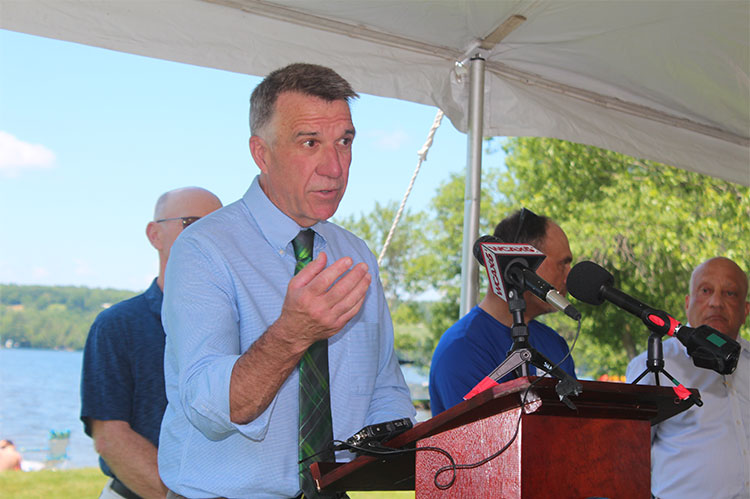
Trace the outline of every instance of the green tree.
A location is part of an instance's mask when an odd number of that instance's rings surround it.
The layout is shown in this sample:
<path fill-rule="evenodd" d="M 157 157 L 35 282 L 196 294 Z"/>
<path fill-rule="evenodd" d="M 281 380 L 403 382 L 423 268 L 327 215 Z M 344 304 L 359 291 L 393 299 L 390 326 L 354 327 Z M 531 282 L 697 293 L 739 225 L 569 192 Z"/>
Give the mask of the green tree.
<path fill-rule="evenodd" d="M 133 296 L 135 292 L 106 289 L 92 289 L 81 287 L 68 287 L 0 285 L 0 339 L 3 343 L 8 340 L 12 343 L 34 348 L 54 348 L 83 349 L 89 328 L 97 314 L 110 305 Z"/>
<path fill-rule="evenodd" d="M 409 262 L 420 260 L 425 250 L 422 234 L 424 230 L 425 215 L 421 213 L 412 214 L 407 208 L 402 213 L 399 223 L 392 237 L 387 250 L 380 265 L 380 274 L 385 293 L 391 307 L 395 307 L 408 294 L 423 292 L 422 282 L 412 279 Z M 362 214 L 358 217 L 350 216 L 335 222 L 348 229 L 366 242 L 375 255 L 379 257 L 387 238 L 398 209 L 398 203 L 392 202 L 385 205 L 376 202 L 373 212 Z"/>
<path fill-rule="evenodd" d="M 436 292 L 441 298 L 431 306 L 428 326 L 433 337 L 432 348 L 436 345 L 442 333 L 459 318 L 459 309 L 461 278 L 461 260 L 463 233 L 465 186 L 465 174 L 452 174 L 449 179 L 441 184 L 430 204 L 429 219 L 425 233 L 427 244 L 427 251 L 424 257 L 416 261 L 409 262 L 411 269 L 410 276 L 423 282 L 422 286 Z M 508 206 L 503 193 L 494 187 L 501 180 L 499 168 L 487 167 L 483 175 L 481 193 L 480 234 L 492 233 L 495 226 L 508 213 Z M 487 287 L 483 271 L 480 271 L 480 293 Z"/>
<path fill-rule="evenodd" d="M 407 208 L 402 214 L 397 227 L 392 236 L 379 268 L 382 282 L 394 324 L 395 347 L 401 360 L 423 365 L 428 364 L 431 352 L 431 342 L 424 326 L 424 309 L 410 299 L 411 295 L 424 291 L 423 282 L 414 277 L 411 263 L 422 260 L 425 249 L 423 234 L 425 215 L 421 213 L 412 214 Z M 398 204 L 394 202 L 384 205 L 376 202 L 372 212 L 358 216 L 350 216 L 336 222 L 364 239 L 377 258 L 379 256 L 386 241 L 398 209 Z"/>
<path fill-rule="evenodd" d="M 556 220 L 568 234 L 575 260 L 594 260 L 612 272 L 617 287 L 651 305 L 669 312 L 679 320 L 684 320 L 684 301 L 692 268 L 709 257 L 723 255 L 733 259 L 746 270 L 750 267 L 750 241 L 747 237 L 750 227 L 750 189 L 703 175 L 589 146 L 545 138 L 512 138 L 503 143 L 508 171 L 496 185 L 514 207 L 522 205 Z M 629 359 L 646 347 L 648 332 L 638 319 L 611 305 L 597 307 L 580 305 L 585 318 L 583 329 L 575 354 L 578 364 L 590 375 L 623 373 Z M 573 332 L 572 323 L 557 315 L 543 319 L 571 339 Z"/>

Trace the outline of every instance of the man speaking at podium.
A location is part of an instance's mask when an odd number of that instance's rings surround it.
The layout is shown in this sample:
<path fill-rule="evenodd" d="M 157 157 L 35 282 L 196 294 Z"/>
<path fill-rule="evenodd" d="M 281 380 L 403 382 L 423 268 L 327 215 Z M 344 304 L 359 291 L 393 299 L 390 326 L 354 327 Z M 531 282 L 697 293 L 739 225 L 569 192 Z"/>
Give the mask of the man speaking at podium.
<path fill-rule="evenodd" d="M 512 345 L 511 330 L 513 319 L 507 303 L 495 294 L 490 287 L 483 300 L 443 334 L 433 355 L 429 381 L 430 403 L 433 416 L 459 403 L 470 390 L 504 361 Z M 507 217 L 498 224 L 494 232 L 495 237 L 505 242 L 530 244 L 547 256 L 535 272 L 555 288 L 562 295 L 566 294 L 566 279 L 573 259 L 567 237 L 562 229 L 548 217 L 539 216 L 528 210 L 522 209 Z M 556 310 L 553 306 L 541 300 L 528 291 L 523 295 L 527 305 L 523 320 L 528 324 L 529 344 L 552 362 L 557 364 L 570 352 L 567 343 L 557 332 L 534 319 L 539 316 Z M 560 367 L 575 378 L 575 369 L 573 360 L 569 355 Z M 515 376 L 509 374 L 499 382 L 508 381 Z M 529 374 L 536 375 L 536 369 L 529 365 Z"/>
<path fill-rule="evenodd" d="M 691 327 L 707 325 L 738 341 L 742 348 L 736 370 L 731 375 L 721 375 L 712 370 L 696 367 L 681 342 L 675 337 L 663 342 L 664 369 L 687 388 L 697 388 L 704 403 L 702 407 L 695 406 L 652 427 L 651 458 L 651 493 L 659 499 L 686 498 L 750 498 L 750 343 L 738 335 L 750 311 L 747 276 L 735 262 L 721 256 L 705 261 L 693 270 L 685 303 L 688 322 Z M 631 360 L 627 370 L 627 381 L 632 382 L 646 366 L 647 353 L 645 352 Z M 654 384 L 654 376 L 650 373 L 641 380 L 640 384 Z"/>
<path fill-rule="evenodd" d="M 331 439 L 345 440 L 364 426 L 414 416 L 415 412 L 393 349 L 393 329 L 373 254 L 362 240 L 326 220 L 335 213 L 346 188 L 355 131 L 347 101 L 357 96 L 346 81 L 329 68 L 308 64 L 293 64 L 269 74 L 252 93 L 250 152 L 260 171 L 244 196 L 220 211 L 174 245 L 168 267 L 163 312 L 166 333 L 165 376 L 168 405 L 162 424 L 159 451 L 159 470 L 171 497 L 291 498 L 319 496 L 307 469 L 312 460 L 332 460 Z"/>

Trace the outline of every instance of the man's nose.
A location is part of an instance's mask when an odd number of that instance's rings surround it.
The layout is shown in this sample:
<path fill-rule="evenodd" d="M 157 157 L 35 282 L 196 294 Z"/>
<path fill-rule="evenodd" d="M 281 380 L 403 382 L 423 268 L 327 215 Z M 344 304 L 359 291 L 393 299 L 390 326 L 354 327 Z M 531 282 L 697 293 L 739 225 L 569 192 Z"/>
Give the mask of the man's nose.
<path fill-rule="evenodd" d="M 319 175 L 325 176 L 333 178 L 337 178 L 341 176 L 344 168 L 344 161 L 341 154 L 335 146 L 325 147 L 321 162 L 316 170 Z"/>
<path fill-rule="evenodd" d="M 721 299 L 721 293 L 717 292 L 712 292 L 710 296 L 709 297 L 708 302 L 709 306 L 716 307 L 721 307 L 723 303 Z"/>

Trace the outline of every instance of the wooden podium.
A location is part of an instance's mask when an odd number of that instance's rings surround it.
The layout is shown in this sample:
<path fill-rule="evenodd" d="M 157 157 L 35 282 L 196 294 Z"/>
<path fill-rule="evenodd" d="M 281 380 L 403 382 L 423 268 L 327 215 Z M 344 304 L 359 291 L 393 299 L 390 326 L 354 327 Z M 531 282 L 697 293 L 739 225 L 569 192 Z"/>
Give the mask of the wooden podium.
<path fill-rule="evenodd" d="M 573 411 L 560 401 L 555 391 L 556 379 L 531 377 L 516 379 L 491 388 L 422 423 L 388 442 L 389 447 L 412 449 L 409 453 L 383 458 L 361 456 L 348 463 L 313 463 L 311 470 L 321 489 L 327 491 L 370 490 L 415 490 L 416 498 L 451 497 L 533 498 L 550 497 L 580 498 L 597 497 L 620 498 L 650 498 L 650 426 L 688 409 L 693 402 L 678 400 L 671 388 L 606 382 L 582 382 L 583 392 L 571 400 L 577 408 Z M 518 436 L 505 452 L 483 465 L 470 469 L 457 469 L 455 480 L 449 489 L 441 490 L 434 484 L 437 471 L 450 463 L 444 455 L 426 447 L 438 447 L 450 453 L 458 464 L 476 463 L 495 453 L 511 440 L 518 425 Z M 437 476 L 438 483 L 446 485 L 454 474 L 449 470 Z M 525 410 L 521 405 L 521 397 L 534 380 L 526 399 Z"/>

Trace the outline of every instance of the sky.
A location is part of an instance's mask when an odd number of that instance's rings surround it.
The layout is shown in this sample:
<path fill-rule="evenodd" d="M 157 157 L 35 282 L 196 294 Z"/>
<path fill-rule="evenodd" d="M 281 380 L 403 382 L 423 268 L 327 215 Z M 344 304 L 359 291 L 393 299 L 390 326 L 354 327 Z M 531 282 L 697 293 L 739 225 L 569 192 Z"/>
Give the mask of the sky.
<path fill-rule="evenodd" d="M 258 171 L 248 151 L 248 101 L 258 77 L 159 60 L 7 31 L 0 29 L 0 210 L 4 213 L 0 225 L 0 283 L 80 286 L 144 290 L 158 272 L 157 254 L 146 239 L 145 228 L 159 194 L 174 188 L 192 185 L 208 188 L 227 205 L 241 197 Z M 422 148 L 438 110 L 434 107 L 363 94 L 351 105 L 356 132 L 348 188 L 335 218 L 369 213 L 377 203 L 401 202 L 418 161 L 417 152 Z M 413 211 L 426 210 L 439 185 L 453 173 L 465 172 L 467 140 L 445 117 L 417 179 L 406 207 Z M 501 153 L 484 158 L 485 165 L 502 163 Z"/>

